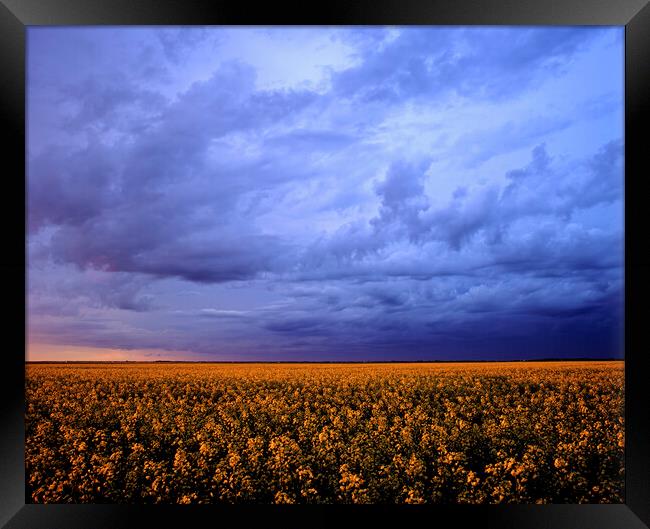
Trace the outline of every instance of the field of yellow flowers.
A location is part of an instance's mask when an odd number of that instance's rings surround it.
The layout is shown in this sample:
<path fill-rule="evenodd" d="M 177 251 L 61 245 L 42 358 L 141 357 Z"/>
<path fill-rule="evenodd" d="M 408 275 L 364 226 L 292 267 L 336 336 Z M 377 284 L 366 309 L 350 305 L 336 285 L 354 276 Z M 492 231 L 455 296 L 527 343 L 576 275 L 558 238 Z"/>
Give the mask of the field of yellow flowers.
<path fill-rule="evenodd" d="M 26 364 L 26 468 L 28 496 L 36 503 L 448 503 L 618 503 L 623 501 L 624 463 L 624 374 L 622 362 L 523 362 L 517 363 L 385 364 Z"/>

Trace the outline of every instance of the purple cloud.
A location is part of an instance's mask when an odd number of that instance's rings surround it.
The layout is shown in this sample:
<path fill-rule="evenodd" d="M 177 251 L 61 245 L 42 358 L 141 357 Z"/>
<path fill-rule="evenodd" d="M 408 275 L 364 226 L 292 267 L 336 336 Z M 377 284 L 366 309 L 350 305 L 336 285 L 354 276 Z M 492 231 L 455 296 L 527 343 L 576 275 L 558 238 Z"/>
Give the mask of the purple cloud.
<path fill-rule="evenodd" d="M 423 359 L 609 356 L 622 354 L 623 233 L 622 28 L 557 28 L 256 28 L 31 28 L 28 33 L 28 330 L 31 343 L 180 352 L 212 359 Z"/>

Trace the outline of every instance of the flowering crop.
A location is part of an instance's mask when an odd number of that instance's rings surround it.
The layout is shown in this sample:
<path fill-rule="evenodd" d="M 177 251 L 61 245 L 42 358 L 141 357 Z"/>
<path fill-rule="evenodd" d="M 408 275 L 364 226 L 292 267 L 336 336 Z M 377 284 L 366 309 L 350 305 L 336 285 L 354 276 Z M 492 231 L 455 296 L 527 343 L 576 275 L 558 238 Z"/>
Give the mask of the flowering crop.
<path fill-rule="evenodd" d="M 28 493 L 34 503 L 574 503 L 619 503 L 623 501 L 624 461 L 623 362 L 528 362 L 518 363 L 387 364 L 27 364 L 26 463 Z"/>

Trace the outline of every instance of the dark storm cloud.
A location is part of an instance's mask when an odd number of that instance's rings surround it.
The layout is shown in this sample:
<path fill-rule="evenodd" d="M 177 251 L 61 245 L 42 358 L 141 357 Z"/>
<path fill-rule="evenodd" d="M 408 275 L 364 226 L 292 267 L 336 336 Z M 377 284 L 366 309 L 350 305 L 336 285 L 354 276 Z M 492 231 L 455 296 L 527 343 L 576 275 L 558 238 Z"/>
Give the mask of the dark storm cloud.
<path fill-rule="evenodd" d="M 49 223 L 60 227 L 52 239 L 51 252 L 53 260 L 113 271 L 144 273 L 160 276 L 179 276 L 193 281 L 212 282 L 242 279 L 273 268 L 291 248 L 276 237 L 246 232 L 245 226 L 237 227 L 234 208 L 242 192 L 253 187 L 248 181 L 267 176 L 277 181 L 283 178 L 256 164 L 241 164 L 237 167 L 205 163 L 210 144 L 221 137 L 290 116 L 301 109 L 312 97 L 306 92 L 257 92 L 253 90 L 254 70 L 231 62 L 216 72 L 210 80 L 194 85 L 186 94 L 163 111 L 158 121 L 125 145 L 109 146 L 97 143 L 71 154 L 62 148 L 53 148 L 37 157 L 30 165 L 29 214 L 33 231 Z M 120 101 L 113 101 L 113 109 Z"/>
<path fill-rule="evenodd" d="M 300 336 L 301 334 L 312 335 L 323 332 L 327 333 L 327 327 L 324 326 L 324 322 L 321 320 L 313 318 L 302 318 L 300 319 L 288 319 L 267 323 L 265 326 L 266 329 L 276 332 L 284 333 L 288 333 L 294 336 Z"/>
<path fill-rule="evenodd" d="M 54 271 L 45 269 L 39 270 L 40 274 L 32 274 L 28 283 L 29 295 L 29 315 L 70 316 L 79 316 L 86 308 L 105 309 L 115 309 L 142 312 L 158 308 L 152 296 L 146 293 L 148 281 L 145 277 L 126 273 L 110 273 L 92 271 L 84 274 L 74 274 L 68 269 Z M 47 272 L 54 274 L 55 281 L 45 281 L 42 277 L 48 277 Z"/>
<path fill-rule="evenodd" d="M 210 234 L 205 237 L 192 237 L 191 226 L 176 221 L 174 217 L 153 225 L 150 232 L 142 232 L 148 216 L 143 215 L 118 222 L 87 222 L 80 226 L 60 228 L 52 238 L 51 251 L 55 262 L 74 263 L 83 268 L 92 268 L 113 272 L 129 272 L 147 274 L 159 277 L 179 277 L 198 282 L 217 282 L 246 279 L 264 271 L 272 271 L 279 267 L 286 266 L 286 254 L 291 251 L 291 246 L 277 237 L 243 233 L 229 233 Z"/>

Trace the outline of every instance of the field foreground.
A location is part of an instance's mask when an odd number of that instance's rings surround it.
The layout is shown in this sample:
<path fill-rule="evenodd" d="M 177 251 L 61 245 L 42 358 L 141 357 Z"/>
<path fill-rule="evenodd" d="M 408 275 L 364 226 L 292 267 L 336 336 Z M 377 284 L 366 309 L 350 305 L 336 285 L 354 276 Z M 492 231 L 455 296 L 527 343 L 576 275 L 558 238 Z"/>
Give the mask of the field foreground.
<path fill-rule="evenodd" d="M 26 462 L 27 493 L 35 503 L 214 503 L 218 502 L 291 503 L 623 503 L 624 459 L 624 362 L 523 362 L 519 363 L 384 364 L 27 364 Z"/>

